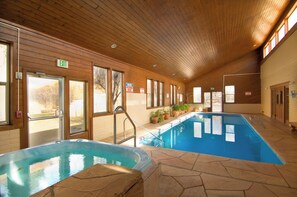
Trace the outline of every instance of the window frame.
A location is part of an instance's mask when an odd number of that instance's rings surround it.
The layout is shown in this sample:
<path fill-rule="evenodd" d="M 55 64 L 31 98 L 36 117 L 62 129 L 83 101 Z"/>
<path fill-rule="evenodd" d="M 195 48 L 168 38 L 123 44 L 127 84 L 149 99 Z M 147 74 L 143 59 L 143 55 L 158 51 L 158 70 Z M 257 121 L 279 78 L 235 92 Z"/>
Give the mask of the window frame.
<path fill-rule="evenodd" d="M 74 79 L 70 79 L 68 80 L 69 94 L 69 134 L 70 136 L 85 132 L 88 132 L 88 95 L 88 81 Z M 76 82 L 81 82 L 83 83 L 84 93 L 83 97 L 84 101 L 83 106 L 84 104 L 84 130 L 82 131 L 71 132 L 71 116 L 70 107 L 71 103 L 70 98 L 70 85 L 71 81 Z"/>
<path fill-rule="evenodd" d="M 11 67 L 10 69 L 11 51 L 11 47 L 9 43 L 4 42 L 0 42 L 0 44 L 8 46 L 7 47 L 7 51 L 6 74 L 6 82 L 0 82 L 0 86 L 4 86 L 5 88 L 5 119 L 4 121 L 0 121 L 0 126 L 7 126 L 11 124 L 10 109 L 11 111 L 10 104 L 11 104 L 10 97 L 10 73 Z"/>
<path fill-rule="evenodd" d="M 170 84 L 170 105 L 174 105 L 177 104 L 177 86 L 173 84 Z"/>
<path fill-rule="evenodd" d="M 125 91 L 124 84 L 125 84 L 124 79 L 124 72 L 119 70 L 113 69 L 111 69 L 111 75 L 110 84 L 111 82 L 110 86 L 111 90 L 110 93 L 110 97 L 109 101 L 111 106 L 110 107 L 112 113 L 115 110 L 113 102 L 113 72 L 116 72 L 121 73 L 121 86 L 120 86 L 122 90 L 122 91 L 121 95 L 122 93 L 121 99 L 122 97 L 122 102 L 121 106 L 125 109 L 126 109 L 125 95 Z"/>
<path fill-rule="evenodd" d="M 146 108 L 148 109 L 153 108 L 153 90 L 152 92 L 153 82 L 152 84 L 153 80 L 148 78 L 146 80 Z M 148 95 L 148 86 L 149 88 L 148 84 L 148 81 L 150 81 L 150 100 L 151 98 L 150 102 L 150 106 L 148 106 L 148 102 L 149 104 L 148 100 L 149 96 Z"/>
<path fill-rule="evenodd" d="M 297 3 L 296 3 L 291 7 L 289 12 L 287 12 L 286 16 L 270 37 L 266 43 L 264 43 L 262 50 L 263 55 L 263 59 L 267 57 L 273 50 L 273 49 L 277 47 L 281 40 L 285 38 L 289 31 L 291 31 L 297 23 L 297 21 L 290 29 L 288 23 L 289 19 L 296 10 L 297 13 Z M 284 34 L 282 38 L 280 40 L 279 33 L 283 26 L 284 28 Z M 276 46 L 272 47 L 272 41 L 275 36 L 275 45 Z M 267 50 L 269 51 L 266 51 Z"/>
<path fill-rule="evenodd" d="M 193 88 L 193 103 L 196 104 L 202 104 L 202 87 L 200 86 L 196 86 L 194 87 Z M 195 100 L 195 92 L 194 94 L 195 90 L 194 92 L 195 88 L 199 88 L 200 90 L 200 102 L 199 99 L 197 103 Z"/>
<path fill-rule="evenodd" d="M 157 108 L 159 105 L 159 82 L 157 80 L 153 80 L 153 86 L 152 84 L 153 88 L 153 103 L 152 101 L 153 105 L 153 108 Z"/>
<path fill-rule="evenodd" d="M 159 107 L 163 107 L 164 105 L 164 82 L 161 82 L 160 80 L 159 85 L 159 89 L 158 87 L 159 91 L 159 92 L 158 96 L 159 94 L 159 100 L 158 98 L 159 103 Z M 162 83 L 162 87 L 161 85 Z"/>
<path fill-rule="evenodd" d="M 147 109 L 151 109 L 155 108 L 164 107 L 164 82 L 162 81 L 157 80 L 149 78 L 147 78 L 146 81 L 146 107 Z M 148 106 L 148 87 L 148 81 L 150 81 L 151 85 L 150 90 L 151 90 L 150 94 L 151 100 L 150 106 Z M 162 93 L 162 106 L 160 103 L 160 94 Z M 155 83 L 156 81 L 157 90 L 156 94 L 155 92 Z M 160 90 L 160 84 L 162 84 L 162 92 Z M 155 102 L 155 98 L 156 100 L 158 102 Z M 154 97 L 157 96 L 156 98 Z"/>
<path fill-rule="evenodd" d="M 292 27 L 289 27 L 289 19 L 293 14 L 296 10 L 297 13 L 297 4 L 294 6 L 293 6 L 292 10 L 290 12 L 287 16 L 286 21 L 287 19 L 287 31 L 291 31 L 289 30 L 293 29 L 294 25 L 295 26 L 297 22 L 297 20 Z"/>
<path fill-rule="evenodd" d="M 224 100 L 225 104 L 230 104 L 235 103 L 235 92 L 236 94 L 235 90 L 236 92 L 235 85 L 225 85 L 224 90 Z M 234 88 L 234 93 L 232 94 L 227 94 L 226 91 L 227 93 L 226 88 L 227 87 L 229 86 L 233 86 Z M 227 98 L 226 100 L 227 95 L 233 95 L 234 97 L 233 101 L 229 102 L 227 102 Z"/>
<path fill-rule="evenodd" d="M 107 67 L 97 66 L 99 65 L 94 64 L 93 67 L 93 90 L 92 88 L 93 94 L 93 109 L 92 109 L 94 116 L 96 116 L 110 113 L 110 108 L 111 110 L 110 105 L 111 91 L 110 86 L 112 82 L 111 83 L 110 77 L 111 69 Z M 105 69 L 106 69 L 107 73 L 105 74 L 107 75 L 106 78 L 107 79 L 106 84 L 107 86 L 106 90 L 107 88 L 106 95 L 107 99 L 106 100 L 106 111 L 104 112 L 95 112 L 94 105 L 95 107 L 94 103 L 95 105 L 94 98 L 94 90 L 95 86 L 94 88 L 95 83 L 94 78 L 94 70 L 95 66 L 96 68 Z"/>

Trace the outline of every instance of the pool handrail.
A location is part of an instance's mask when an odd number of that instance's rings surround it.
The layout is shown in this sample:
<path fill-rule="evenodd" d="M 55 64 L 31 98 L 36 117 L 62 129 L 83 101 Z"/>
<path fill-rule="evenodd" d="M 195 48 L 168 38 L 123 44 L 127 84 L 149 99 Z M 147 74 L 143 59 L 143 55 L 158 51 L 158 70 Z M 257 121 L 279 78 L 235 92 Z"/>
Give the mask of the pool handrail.
<path fill-rule="evenodd" d="M 114 115 L 114 144 L 120 144 L 129 140 L 133 138 L 134 138 L 134 147 L 136 147 L 136 127 L 133 121 L 129 115 L 123 107 L 124 106 L 120 106 L 116 107 L 116 108 L 113 113 Z M 119 141 L 118 143 L 117 140 L 117 131 L 116 118 L 117 112 L 121 109 L 123 113 L 124 112 L 127 117 L 132 125 L 133 126 L 134 134 L 131 136 L 127 138 L 126 139 L 126 135 L 124 139 Z M 126 120 L 125 118 L 124 122 Z M 125 132 L 124 130 L 123 132 Z"/>

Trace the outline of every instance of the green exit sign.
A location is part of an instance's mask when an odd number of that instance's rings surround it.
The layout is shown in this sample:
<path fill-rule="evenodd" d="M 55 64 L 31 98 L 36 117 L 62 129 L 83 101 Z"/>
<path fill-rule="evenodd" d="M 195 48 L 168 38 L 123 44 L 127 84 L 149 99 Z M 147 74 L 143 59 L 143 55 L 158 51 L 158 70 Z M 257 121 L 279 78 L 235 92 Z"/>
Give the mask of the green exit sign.
<path fill-rule="evenodd" d="M 61 59 L 57 59 L 57 67 L 66 68 L 68 68 L 68 61 L 66 60 Z"/>

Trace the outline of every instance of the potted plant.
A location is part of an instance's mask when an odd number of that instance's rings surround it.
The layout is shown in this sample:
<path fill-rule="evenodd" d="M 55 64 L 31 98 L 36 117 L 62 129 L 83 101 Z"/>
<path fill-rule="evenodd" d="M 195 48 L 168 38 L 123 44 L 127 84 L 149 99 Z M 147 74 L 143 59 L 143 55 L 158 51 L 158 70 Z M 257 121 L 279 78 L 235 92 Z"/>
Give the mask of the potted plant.
<path fill-rule="evenodd" d="M 165 117 L 164 112 L 162 109 L 158 109 L 156 112 L 156 114 L 158 117 L 158 122 L 162 122 L 164 119 L 164 115 Z"/>
<path fill-rule="evenodd" d="M 151 123 L 155 124 L 158 123 L 159 118 L 156 112 L 152 111 L 150 115 Z"/>
<path fill-rule="evenodd" d="M 180 111 L 181 109 L 182 114 L 185 113 L 186 113 L 188 107 L 187 104 L 184 104 L 180 106 Z"/>
<path fill-rule="evenodd" d="M 176 104 L 172 106 L 172 113 L 173 117 L 175 117 L 179 116 L 180 112 L 179 109 L 180 111 L 180 106 L 177 104 Z"/>
<path fill-rule="evenodd" d="M 164 110 L 164 119 L 167 120 L 170 118 L 170 110 L 168 109 L 166 110 Z"/>
<path fill-rule="evenodd" d="M 192 110 L 190 105 L 189 104 L 185 104 L 186 106 L 186 112 L 191 112 Z"/>

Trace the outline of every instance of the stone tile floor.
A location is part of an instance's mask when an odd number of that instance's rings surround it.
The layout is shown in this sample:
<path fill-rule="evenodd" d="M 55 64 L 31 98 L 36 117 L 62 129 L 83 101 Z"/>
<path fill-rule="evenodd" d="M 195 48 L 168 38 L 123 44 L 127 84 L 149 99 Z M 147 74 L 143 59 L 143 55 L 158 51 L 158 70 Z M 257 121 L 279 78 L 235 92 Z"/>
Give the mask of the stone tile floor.
<path fill-rule="evenodd" d="M 238 197 L 244 196 L 248 197 L 261 196 L 265 197 L 274 196 L 297 196 L 297 133 L 291 133 L 287 127 L 279 123 L 271 121 L 270 119 L 261 115 L 252 116 L 244 115 L 251 124 L 279 155 L 285 161 L 285 165 L 279 165 L 233 159 L 203 154 L 193 153 L 161 148 L 146 146 L 139 147 L 146 151 L 154 161 L 160 165 L 161 170 L 158 188 L 160 197 L 172 197 L 179 196 L 183 197 L 200 196 L 217 197 L 215 196 Z"/>

